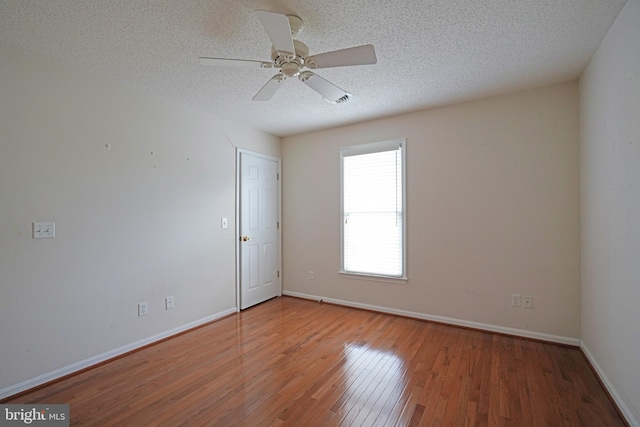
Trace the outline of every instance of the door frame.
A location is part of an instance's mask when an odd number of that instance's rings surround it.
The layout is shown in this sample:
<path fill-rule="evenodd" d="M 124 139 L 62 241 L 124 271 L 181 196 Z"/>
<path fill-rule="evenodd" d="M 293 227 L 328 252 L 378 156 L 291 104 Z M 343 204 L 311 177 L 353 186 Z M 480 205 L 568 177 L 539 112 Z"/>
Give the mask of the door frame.
<path fill-rule="evenodd" d="M 240 312 L 241 282 L 240 247 L 240 233 L 241 183 L 241 154 L 245 154 L 277 162 L 277 221 L 278 225 L 277 230 L 277 263 L 279 282 L 278 296 L 282 296 L 283 283 L 282 264 L 282 201 L 281 194 L 282 190 L 281 169 L 281 158 L 237 147 L 236 150 L 236 198 L 235 221 L 235 246 L 236 254 L 235 258 L 236 270 L 236 312 Z"/>

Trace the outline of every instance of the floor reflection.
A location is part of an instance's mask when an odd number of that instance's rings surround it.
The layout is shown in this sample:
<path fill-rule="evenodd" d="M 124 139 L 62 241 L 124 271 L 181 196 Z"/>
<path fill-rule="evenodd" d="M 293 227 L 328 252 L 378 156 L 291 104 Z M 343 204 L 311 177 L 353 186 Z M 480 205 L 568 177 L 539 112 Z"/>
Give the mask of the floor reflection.
<path fill-rule="evenodd" d="M 398 394 L 402 392 L 406 385 L 406 380 L 404 360 L 391 350 L 372 348 L 366 345 L 351 344 L 344 347 L 345 361 L 343 368 L 347 377 L 344 384 L 345 390 L 341 400 L 343 404 L 342 408 L 361 416 L 367 416 L 374 419 L 367 419 L 365 424 L 359 422 L 353 425 L 368 425 L 377 417 L 385 413 L 385 406 L 391 407 L 395 404 Z"/>

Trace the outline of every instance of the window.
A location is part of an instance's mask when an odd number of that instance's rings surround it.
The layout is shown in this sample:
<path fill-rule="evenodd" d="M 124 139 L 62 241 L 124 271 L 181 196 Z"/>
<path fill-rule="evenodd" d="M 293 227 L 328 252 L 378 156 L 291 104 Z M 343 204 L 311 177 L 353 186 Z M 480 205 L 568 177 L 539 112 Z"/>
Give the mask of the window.
<path fill-rule="evenodd" d="M 341 273 L 377 276 L 388 278 L 406 279 L 406 265 L 405 234 L 406 227 L 405 206 L 405 140 L 395 140 L 391 141 L 341 148 L 341 252 L 342 258 Z"/>

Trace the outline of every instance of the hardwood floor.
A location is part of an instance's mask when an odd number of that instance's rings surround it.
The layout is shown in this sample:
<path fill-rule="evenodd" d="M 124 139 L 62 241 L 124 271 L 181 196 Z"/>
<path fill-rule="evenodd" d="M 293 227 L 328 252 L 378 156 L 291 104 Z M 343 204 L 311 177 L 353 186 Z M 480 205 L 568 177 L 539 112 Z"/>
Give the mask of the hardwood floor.
<path fill-rule="evenodd" d="M 126 426 L 177 425 L 200 426 L 342 426 L 497 425 L 542 426 L 559 425 L 582 426 L 626 426 L 578 349 L 292 298 L 282 297 L 29 393 L 3 403 L 69 403 L 71 410 L 71 425 Z"/>

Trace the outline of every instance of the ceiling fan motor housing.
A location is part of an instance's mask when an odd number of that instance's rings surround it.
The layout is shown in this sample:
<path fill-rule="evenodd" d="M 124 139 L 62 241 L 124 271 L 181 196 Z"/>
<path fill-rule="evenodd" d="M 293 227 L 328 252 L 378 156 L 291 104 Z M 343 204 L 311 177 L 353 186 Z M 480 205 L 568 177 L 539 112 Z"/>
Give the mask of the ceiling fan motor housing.
<path fill-rule="evenodd" d="M 303 20 L 299 17 L 295 15 L 287 15 L 287 19 L 288 19 L 292 37 L 296 37 L 302 30 L 304 25 Z"/>
<path fill-rule="evenodd" d="M 272 45 L 271 53 L 271 57 L 276 67 L 281 67 L 285 63 L 291 62 L 296 63 L 300 66 L 303 66 L 305 62 L 305 58 L 309 55 L 309 49 L 306 44 L 298 40 L 293 40 L 294 45 L 295 53 L 283 52 L 278 52 Z"/>

